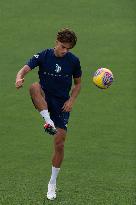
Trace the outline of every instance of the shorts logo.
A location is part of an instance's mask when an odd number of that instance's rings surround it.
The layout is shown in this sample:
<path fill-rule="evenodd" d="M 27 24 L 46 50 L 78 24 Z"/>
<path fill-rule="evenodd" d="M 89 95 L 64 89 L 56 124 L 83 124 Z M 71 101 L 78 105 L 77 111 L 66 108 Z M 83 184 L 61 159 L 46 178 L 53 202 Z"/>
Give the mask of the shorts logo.
<path fill-rule="evenodd" d="M 60 67 L 57 63 L 56 66 L 55 72 L 58 73 L 60 72 L 62 68 L 61 69 L 61 65 Z"/>

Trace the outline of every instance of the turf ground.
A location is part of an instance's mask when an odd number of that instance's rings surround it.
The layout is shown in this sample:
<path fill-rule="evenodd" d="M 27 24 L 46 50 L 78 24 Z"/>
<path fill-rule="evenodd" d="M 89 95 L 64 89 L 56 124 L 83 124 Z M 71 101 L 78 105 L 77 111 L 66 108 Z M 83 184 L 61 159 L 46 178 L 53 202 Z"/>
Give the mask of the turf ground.
<path fill-rule="evenodd" d="M 32 82 L 37 81 L 37 69 L 28 75 L 25 80 L 25 85 L 23 89 L 17 91 L 14 86 L 15 77 L 17 72 L 32 55 L 46 47 L 53 47 L 56 33 L 59 28 L 64 27 L 70 27 L 75 30 L 78 35 L 78 45 L 73 50 L 80 58 L 83 70 L 83 82 L 82 91 L 74 107 L 69 124 L 68 138 L 65 147 L 65 159 L 58 180 L 58 198 L 53 202 L 49 202 L 45 199 L 45 204 L 70 205 L 136 205 L 136 125 L 135 127 L 136 101 L 135 93 L 136 85 L 135 81 L 136 49 L 136 0 L 102 0 L 83 0 L 63 1 L 47 0 L 31 1 L 6 0 L 0 2 L 0 19 L 1 23 L 0 38 L 0 129 L 0 205 L 42 205 L 47 188 L 47 184 L 50 176 L 50 162 L 52 150 L 52 139 L 43 132 L 42 125 L 43 121 L 37 112 L 33 108 L 29 97 L 28 90 L 29 86 Z M 115 79 L 113 86 L 107 90 L 103 91 L 98 89 L 91 82 L 91 74 L 99 67 L 108 67 L 112 69 Z"/>

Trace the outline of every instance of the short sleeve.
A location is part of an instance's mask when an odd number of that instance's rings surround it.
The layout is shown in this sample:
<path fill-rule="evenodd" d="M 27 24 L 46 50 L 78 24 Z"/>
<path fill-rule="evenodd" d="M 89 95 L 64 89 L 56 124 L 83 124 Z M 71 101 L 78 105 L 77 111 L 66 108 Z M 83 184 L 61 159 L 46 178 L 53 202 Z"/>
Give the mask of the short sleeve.
<path fill-rule="evenodd" d="M 82 72 L 80 62 L 78 58 L 76 58 L 75 63 L 73 75 L 73 78 L 78 78 L 82 76 Z"/>
<path fill-rule="evenodd" d="M 38 66 L 39 66 L 40 62 L 41 53 L 38 53 L 35 55 L 30 59 L 28 61 L 26 64 L 27 65 L 32 69 L 33 69 Z"/>

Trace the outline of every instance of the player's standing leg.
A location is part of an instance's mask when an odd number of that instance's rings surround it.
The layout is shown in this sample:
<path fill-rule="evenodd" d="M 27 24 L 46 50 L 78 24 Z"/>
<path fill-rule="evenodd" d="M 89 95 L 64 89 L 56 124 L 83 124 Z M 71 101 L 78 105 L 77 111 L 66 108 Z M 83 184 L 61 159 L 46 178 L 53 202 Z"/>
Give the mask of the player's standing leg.
<path fill-rule="evenodd" d="M 55 135 L 54 142 L 54 153 L 52 159 L 52 170 L 51 177 L 49 181 L 48 186 L 47 198 L 50 200 L 54 200 L 56 197 L 56 182 L 58 174 L 60 170 L 61 164 L 63 160 L 64 156 L 64 144 L 66 136 L 66 131 L 64 129 L 58 128 L 57 130 L 57 134 Z"/>
<path fill-rule="evenodd" d="M 50 115 L 49 115 L 47 102 L 45 100 L 45 95 L 39 83 L 33 83 L 30 87 L 30 95 L 32 100 L 35 107 L 40 113 L 41 115 L 44 119 L 46 123 L 45 123 L 44 127 L 45 131 L 52 135 L 56 134 L 56 129 L 53 122 L 50 118 Z"/>

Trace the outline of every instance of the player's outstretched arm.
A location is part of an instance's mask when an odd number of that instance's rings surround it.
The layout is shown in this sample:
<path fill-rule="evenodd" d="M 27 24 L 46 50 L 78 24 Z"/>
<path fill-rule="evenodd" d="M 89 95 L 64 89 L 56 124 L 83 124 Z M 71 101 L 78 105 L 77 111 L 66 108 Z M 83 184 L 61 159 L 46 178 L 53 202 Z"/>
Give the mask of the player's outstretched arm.
<path fill-rule="evenodd" d="M 21 69 L 18 73 L 17 73 L 15 85 L 17 89 L 21 88 L 23 86 L 24 80 L 25 75 L 30 71 L 31 71 L 30 67 L 27 65 L 26 65 L 22 68 Z"/>

